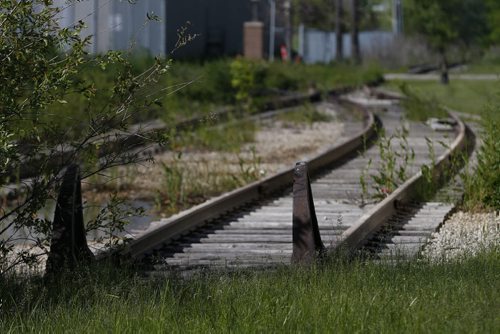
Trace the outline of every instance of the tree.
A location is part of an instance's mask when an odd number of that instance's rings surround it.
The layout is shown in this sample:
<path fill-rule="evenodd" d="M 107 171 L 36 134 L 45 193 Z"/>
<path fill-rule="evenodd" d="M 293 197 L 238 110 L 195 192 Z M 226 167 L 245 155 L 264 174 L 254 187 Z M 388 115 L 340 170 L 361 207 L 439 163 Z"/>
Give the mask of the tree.
<path fill-rule="evenodd" d="M 500 44 L 500 25 L 497 23 L 500 22 L 500 2 L 496 0 L 485 0 L 486 10 L 487 8 L 488 26 L 489 29 L 488 34 L 488 42 L 494 44 Z"/>
<path fill-rule="evenodd" d="M 355 64 L 359 64 L 361 60 L 360 48 L 359 41 L 359 5 L 358 0 L 351 0 L 351 38 L 352 58 Z"/>
<path fill-rule="evenodd" d="M 295 0 L 293 2 L 295 18 L 294 17 L 295 24 L 301 23 L 310 28 L 314 28 L 326 31 L 330 31 L 334 28 L 331 22 L 335 22 L 335 7 L 332 0 Z"/>
<path fill-rule="evenodd" d="M 296 24 L 300 23 L 304 24 L 308 27 L 328 31 L 335 31 L 336 35 L 336 60 L 342 59 L 343 49 L 342 33 L 347 30 L 351 30 L 351 42 L 353 46 L 353 58 L 355 63 L 359 63 L 361 59 L 359 43 L 359 32 L 360 28 L 369 29 L 376 27 L 379 23 L 377 18 L 372 9 L 374 2 L 373 0 L 347 0 L 351 2 L 344 0 L 294 0 L 295 16 L 294 20 Z M 344 17 L 344 9 L 346 7 L 351 19 L 346 14 Z"/>
<path fill-rule="evenodd" d="M 336 44 L 336 60 L 340 62 L 343 58 L 343 31 L 344 33 L 343 24 L 343 12 L 344 14 L 343 5 L 343 0 L 335 0 L 335 5 L 336 3 L 335 10 L 335 22 Z"/>
<path fill-rule="evenodd" d="M 331 31 L 335 30 L 338 15 L 337 8 L 341 8 L 341 18 L 341 22 L 345 30 L 351 29 L 352 20 L 349 20 L 348 15 L 351 11 L 352 7 L 352 0 L 293 0 L 294 14 L 294 24 L 301 23 L 310 28 L 314 28 L 325 31 Z M 372 29 L 379 28 L 381 23 L 381 19 L 373 10 L 373 6 L 381 1 L 377 0 L 357 0 L 357 4 L 359 20 L 359 29 Z M 346 14 L 345 18 L 343 14 Z"/>
<path fill-rule="evenodd" d="M 4 191 L 12 182 L 20 193 L 16 198 L 2 204 L 0 211 L 0 273 L 6 272 L 19 262 L 32 263 L 46 250 L 51 232 L 51 222 L 37 217 L 37 212 L 47 204 L 57 193 L 62 174 L 66 167 L 75 162 L 82 166 L 83 179 L 117 165 L 135 163 L 149 158 L 141 158 L 139 153 L 130 153 L 129 135 L 125 135 L 132 112 L 139 112 L 156 101 L 154 92 L 150 92 L 145 89 L 167 72 L 168 62 L 159 58 L 144 73 L 134 74 L 129 63 L 122 53 L 113 51 L 97 57 L 91 57 L 86 53 L 92 37 L 82 38 L 80 34 L 85 24 L 80 21 L 67 28 L 60 27 L 57 18 L 61 10 L 49 0 L 18 1 L 14 0 L 0 0 L 0 122 L 0 186 Z M 112 67 L 118 70 L 118 75 L 110 86 L 101 86 L 91 78 L 80 75 L 90 68 L 104 72 Z M 124 222 L 116 211 L 106 217 L 105 209 L 99 219 L 89 224 L 92 228 L 120 228 Z M 16 179 L 12 172 L 23 167 L 27 163 L 35 163 L 39 173 L 27 182 Z M 26 234 L 25 241 L 29 241 L 32 247 L 15 252 L 14 242 L 20 230 L 24 230 Z M 82 104 L 83 113 L 78 116 L 71 110 L 64 109 L 70 99 L 78 99 Z M 103 146 L 109 150 L 108 154 L 103 154 Z M 143 136 L 139 130 L 134 136 Z M 39 252 L 32 252 L 33 247 L 38 248 Z"/>
<path fill-rule="evenodd" d="M 424 37 L 431 48 L 439 54 L 440 58 L 441 82 L 446 85 L 449 81 L 448 74 L 447 49 L 453 45 L 462 45 L 467 48 L 476 43 L 480 43 L 487 33 L 487 22 L 484 1 L 480 0 L 449 0 L 445 1 L 425 0 L 408 0 L 405 4 L 406 31 L 411 34 L 420 35 Z"/>

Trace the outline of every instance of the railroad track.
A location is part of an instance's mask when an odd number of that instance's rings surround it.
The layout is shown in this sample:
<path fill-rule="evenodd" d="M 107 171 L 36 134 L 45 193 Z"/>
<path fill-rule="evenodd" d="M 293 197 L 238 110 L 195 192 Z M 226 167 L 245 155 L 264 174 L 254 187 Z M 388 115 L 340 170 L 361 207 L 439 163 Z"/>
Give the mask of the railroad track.
<path fill-rule="evenodd" d="M 312 180 L 311 186 L 319 231 L 322 241 L 327 250 L 345 249 L 360 252 L 371 257 L 382 258 L 388 256 L 393 258 L 395 254 L 407 257 L 416 255 L 431 233 L 436 230 L 453 207 L 442 203 L 420 202 L 414 200 L 415 190 L 424 178 L 420 170 L 422 165 L 436 162 L 433 177 L 437 178 L 438 172 L 447 168 L 451 155 L 465 147 L 465 126 L 455 117 L 456 124 L 450 132 L 436 132 L 425 124 L 403 120 L 403 112 L 398 104 L 384 102 L 370 103 L 360 108 L 358 96 L 347 96 L 349 109 L 362 115 L 362 121 L 347 123 L 344 137 L 333 148 L 309 161 L 308 167 Z M 200 268 L 267 267 L 290 264 L 295 250 L 292 219 L 294 201 L 291 182 L 296 171 L 293 167 L 276 175 L 229 193 L 170 218 L 155 223 L 156 228 L 138 237 L 129 244 L 122 254 L 148 263 L 148 270 L 159 272 L 178 270 L 196 270 Z M 370 175 L 379 175 L 390 158 L 386 156 L 381 160 L 380 146 L 370 140 L 381 134 L 380 128 L 385 130 L 385 136 L 379 141 L 386 143 L 391 152 L 397 152 L 401 157 L 414 155 L 403 168 L 409 178 L 397 189 L 380 201 L 373 201 L 377 184 Z M 389 142 L 387 138 L 400 134 L 403 125 L 407 130 L 406 134 L 398 136 Z M 429 146 L 434 152 L 434 156 L 429 153 Z"/>

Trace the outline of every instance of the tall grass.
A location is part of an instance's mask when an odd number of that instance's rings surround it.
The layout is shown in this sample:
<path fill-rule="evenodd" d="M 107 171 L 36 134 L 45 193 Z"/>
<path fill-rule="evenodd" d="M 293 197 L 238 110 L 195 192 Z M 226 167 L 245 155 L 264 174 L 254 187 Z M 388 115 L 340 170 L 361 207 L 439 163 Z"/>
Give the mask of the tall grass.
<path fill-rule="evenodd" d="M 491 105 L 484 109 L 482 121 L 482 132 L 479 139 L 483 142 L 479 150 L 477 160 L 477 165 L 472 174 L 468 173 L 463 173 L 465 188 L 464 201 L 463 206 L 469 210 L 491 210 L 500 211 L 500 104 L 495 106 Z"/>
<path fill-rule="evenodd" d="M 438 99 L 434 96 L 425 96 L 414 91 L 407 85 L 403 83 L 400 85 L 400 89 L 406 98 L 402 101 L 402 105 L 405 111 L 405 115 L 409 120 L 418 121 L 425 121 L 432 117 L 439 118 L 444 118 L 448 116 L 446 111 L 440 104 Z"/>
<path fill-rule="evenodd" d="M 411 91 L 424 98 L 437 101 L 440 104 L 461 112 L 481 115 L 484 110 L 484 105 L 489 101 L 496 103 L 500 102 L 500 97 L 498 94 L 500 91 L 500 80 L 496 81 L 477 81 L 455 80 L 452 79 L 449 85 L 443 85 L 436 81 L 392 81 L 387 83 L 386 87 L 393 89 L 398 89 L 404 83 Z"/>
<path fill-rule="evenodd" d="M 246 120 L 238 121 L 233 119 L 227 123 L 219 125 L 209 123 L 190 131 L 184 131 L 171 138 L 170 145 L 172 148 L 181 147 L 185 149 L 202 149 L 227 152 L 238 152 L 244 144 L 250 143 L 255 141 L 255 136 L 258 129 L 258 124 L 252 120 Z"/>
<path fill-rule="evenodd" d="M 286 125 L 292 125 L 304 124 L 311 125 L 317 122 L 330 122 L 335 118 L 331 115 L 317 109 L 314 105 L 309 104 L 305 104 L 298 107 L 294 111 L 283 113 L 277 115 L 276 119 L 282 122 Z"/>
<path fill-rule="evenodd" d="M 257 180 L 263 176 L 261 173 L 261 160 L 254 149 L 251 149 L 251 156 L 246 156 L 241 154 L 237 154 L 228 161 L 228 156 L 224 157 L 222 155 L 220 160 L 207 160 L 198 158 L 194 160 L 188 159 L 184 160 L 180 152 L 176 157 L 167 163 L 161 162 L 162 173 L 155 198 L 156 209 L 167 215 L 173 214 L 197 204 L 204 202 L 210 198 L 235 189 Z"/>
<path fill-rule="evenodd" d="M 1 302 L 0 329 L 1 333 L 22 332 L 52 333 L 67 332 L 173 333 L 188 332 L 330 332 L 351 333 L 355 332 L 386 333 L 416 332 L 421 333 L 469 333 L 473 332 L 492 333 L 500 329 L 500 256 L 497 251 L 464 262 L 448 264 L 403 263 L 396 265 L 378 265 L 370 263 L 333 262 L 323 267 L 301 268 L 280 268 L 272 272 L 247 272 L 202 274 L 186 280 L 169 277 L 148 281 L 128 270 L 111 269 L 73 275 L 55 283 L 45 283 L 40 280 L 1 280 L 0 298 Z"/>

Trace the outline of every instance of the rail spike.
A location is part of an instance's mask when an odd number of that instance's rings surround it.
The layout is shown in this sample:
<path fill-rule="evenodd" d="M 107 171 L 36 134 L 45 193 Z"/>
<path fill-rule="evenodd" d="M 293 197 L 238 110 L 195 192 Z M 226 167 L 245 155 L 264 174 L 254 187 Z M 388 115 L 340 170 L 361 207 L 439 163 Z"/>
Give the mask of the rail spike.
<path fill-rule="evenodd" d="M 324 254 L 325 248 L 321 240 L 313 199 L 308 171 L 308 166 L 307 162 L 297 162 L 294 171 L 293 198 L 293 244 L 292 263 L 299 264 L 310 264 L 316 259 Z"/>

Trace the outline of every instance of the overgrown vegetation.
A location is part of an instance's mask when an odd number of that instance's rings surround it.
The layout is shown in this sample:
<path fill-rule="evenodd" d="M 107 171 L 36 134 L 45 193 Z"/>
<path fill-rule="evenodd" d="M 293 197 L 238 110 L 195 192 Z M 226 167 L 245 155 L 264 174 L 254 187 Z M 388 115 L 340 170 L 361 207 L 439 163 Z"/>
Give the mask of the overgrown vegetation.
<path fill-rule="evenodd" d="M 435 96 L 424 97 L 423 95 L 416 92 L 409 88 L 409 86 L 403 83 L 400 87 L 401 92 L 404 94 L 405 98 L 402 102 L 402 105 L 405 111 L 405 117 L 410 120 L 415 121 L 425 121 L 431 118 L 447 118 L 448 116 L 447 111 L 441 106 L 439 102 Z"/>
<path fill-rule="evenodd" d="M 360 68 L 346 65 L 311 65 L 284 63 L 277 62 L 271 63 L 245 60 L 240 58 L 235 60 L 227 59 L 201 63 L 185 62 L 176 62 L 169 73 L 167 86 L 176 87 L 183 83 L 190 83 L 174 94 L 168 96 L 162 102 L 164 109 L 157 109 L 156 115 L 165 119 L 180 119 L 209 112 L 216 108 L 226 105 L 239 104 L 244 108 L 252 110 L 264 100 L 274 96 L 278 96 L 288 91 L 307 91 L 312 85 L 322 91 L 348 85 L 356 86 L 371 81 L 375 81 L 381 78 L 381 68 L 374 64 L 370 64 Z"/>
<path fill-rule="evenodd" d="M 395 189 L 406 181 L 410 175 L 408 175 L 409 169 L 415 158 L 415 153 L 413 148 L 409 144 L 408 139 L 409 129 L 404 127 L 395 129 L 394 133 L 388 136 L 383 128 L 378 130 L 378 136 L 377 145 L 380 161 L 375 167 L 375 173 L 370 173 L 373 162 L 371 158 L 361 172 L 359 181 L 362 189 L 362 202 L 364 203 L 368 196 L 370 189 L 374 191 L 372 197 L 376 199 L 382 199 L 390 195 Z"/>
<path fill-rule="evenodd" d="M 438 83 L 430 81 L 414 81 L 410 82 L 398 81 L 394 81 L 388 82 L 385 86 L 391 89 L 399 89 L 404 84 L 407 88 L 410 94 L 415 94 L 420 98 L 435 100 L 430 106 L 432 107 L 437 105 L 446 106 L 457 111 L 472 114 L 480 115 L 483 113 L 485 104 L 489 102 L 494 103 L 500 103 L 500 81 L 484 81 L 478 80 L 474 81 L 460 80 L 454 80 L 448 85 L 441 85 Z"/>
<path fill-rule="evenodd" d="M 137 73 L 123 52 L 111 51 L 93 58 L 89 57 L 86 50 L 91 38 L 79 36 L 85 24 L 81 21 L 68 28 L 59 27 L 58 19 L 61 9 L 54 6 L 52 0 L 20 1 L 0 0 L 0 87 L 0 187 L 17 181 L 14 172 L 21 166 L 26 166 L 27 157 L 36 157 L 40 162 L 37 166 L 37 174 L 27 182 L 20 184 L 23 194 L 0 208 L 0 275 L 14 267 L 16 263 L 35 263 L 38 257 L 30 250 L 46 251 L 51 232 L 51 221 L 39 218 L 37 214 L 57 193 L 63 173 L 70 164 L 82 164 L 82 179 L 117 165 L 138 163 L 149 159 L 137 153 L 128 152 L 130 146 L 125 144 L 114 149 L 113 153 L 98 161 L 99 149 L 111 141 L 107 134 L 120 133 L 126 129 L 136 113 L 157 102 L 157 95 L 147 89 L 167 73 L 169 65 L 165 59 L 152 59 L 147 66 Z M 16 231 L 27 230 L 26 247 L 16 252 Z M 103 213 L 100 217 L 119 217 L 119 212 L 107 206 L 109 215 Z M 105 222 L 96 220 L 88 225 L 98 228 Z M 143 136 L 147 143 L 163 139 Z M 122 223 L 117 219 L 116 229 L 121 229 Z M 93 78 L 89 73 L 100 75 Z"/>
<path fill-rule="evenodd" d="M 67 331 L 80 332 L 164 332 L 166 328 L 171 332 L 330 332 L 333 328 L 339 333 L 367 332 L 398 333 L 405 332 L 445 333 L 466 332 L 494 332 L 499 328 L 498 305 L 500 298 L 500 252 L 491 252 L 461 262 L 444 264 L 402 263 L 396 265 L 335 261 L 318 268 L 283 267 L 271 272 L 242 271 L 234 273 L 202 274 L 189 279 L 166 278 L 146 280 L 129 270 L 93 268 L 92 272 L 70 275 L 61 281 L 49 283 L 34 279 L 24 280 L 5 278 L 0 281 L 0 332 L 5 333 L 24 332 L 50 333 Z"/>
<path fill-rule="evenodd" d="M 465 188 L 464 201 L 463 205 L 467 209 L 471 210 L 486 209 L 500 211 L 500 105 L 490 105 L 485 108 L 482 121 L 482 132 L 479 137 L 482 142 L 477 158 L 477 164 L 473 174 L 467 173 L 463 174 Z"/>
<path fill-rule="evenodd" d="M 208 123 L 190 131 L 184 131 L 178 135 L 172 135 L 168 146 L 173 149 L 181 149 L 185 150 L 196 149 L 201 149 L 217 151 L 238 152 L 241 148 L 243 144 L 249 143 L 254 141 L 256 132 L 259 126 L 252 120 L 239 120 L 233 119 L 224 124 L 218 125 L 212 123 Z"/>
<path fill-rule="evenodd" d="M 332 121 L 333 116 L 319 110 L 316 106 L 309 104 L 305 104 L 292 111 L 278 114 L 277 119 L 278 120 L 286 124 L 294 125 L 301 124 L 305 124 L 310 125 L 317 122 L 327 122 Z"/>
<path fill-rule="evenodd" d="M 404 127 L 397 129 L 393 134 L 387 137 L 383 129 L 377 144 L 380 156 L 380 165 L 378 168 L 377 173 L 371 176 L 373 180 L 377 198 L 385 198 L 390 194 L 400 185 L 405 182 L 408 177 L 408 168 L 415 158 L 415 152 L 410 146 L 407 139 L 410 130 Z M 396 149 L 393 144 L 395 142 L 400 146 Z"/>
<path fill-rule="evenodd" d="M 495 19 L 498 14 L 499 8 L 497 1 L 471 0 L 466 1 L 458 0 L 437 1 L 429 0 L 409 0 L 405 5 L 405 22 L 407 34 L 415 34 L 423 37 L 432 49 L 439 54 L 439 67 L 441 74 L 441 83 L 449 84 L 448 69 L 448 57 L 449 49 L 453 46 L 458 46 L 464 54 L 475 46 L 485 46 L 492 42 L 496 42 L 497 26 Z"/>
<path fill-rule="evenodd" d="M 163 119 L 169 124 L 197 116 L 205 116 L 225 106 L 235 106 L 244 110 L 253 110 L 263 103 L 290 91 L 307 91 L 312 85 L 323 91 L 346 85 L 361 85 L 367 82 L 380 80 L 382 71 L 377 65 L 371 64 L 361 68 L 345 65 L 310 65 L 253 61 L 238 59 L 225 59 L 202 62 L 168 62 L 168 74 L 149 86 L 146 96 L 153 94 L 155 98 L 145 104 L 132 106 L 128 124 L 159 118 Z M 78 79 L 93 82 L 92 88 L 98 92 L 94 99 L 93 109 L 102 109 L 113 89 L 113 80 L 125 69 L 133 76 L 137 76 L 154 64 L 154 59 L 146 55 L 135 55 L 130 58 L 126 67 L 120 64 L 108 64 L 105 71 L 96 66 L 84 66 L 78 73 Z M 50 113 L 45 114 L 44 121 L 53 122 L 62 126 L 71 126 L 74 118 L 87 120 L 85 96 L 74 93 L 64 98 L 66 103 L 53 105 Z"/>
<path fill-rule="evenodd" d="M 441 106 L 447 106 L 459 112 L 466 113 L 461 117 L 467 122 L 474 122 L 478 120 L 469 118 L 467 114 L 481 116 L 480 126 L 484 129 L 478 134 L 478 140 L 485 142 L 478 153 L 478 164 L 476 168 L 469 168 L 461 174 L 465 189 L 463 205 L 463 209 L 475 211 L 500 210 L 499 200 L 500 196 L 500 189 L 499 172 L 500 168 L 499 155 L 500 150 L 499 143 L 500 133 L 499 129 L 500 105 L 500 85 L 498 81 L 464 81 L 454 80 L 448 87 L 432 82 L 408 82 L 403 85 L 399 83 L 389 83 L 387 87 L 392 88 L 396 86 L 402 87 L 411 96 L 416 94 L 416 98 L 411 98 L 404 104 L 414 114 L 413 118 L 422 120 L 430 116 L 435 117 L 439 115 L 429 112 L 430 108 L 437 108 L 443 110 Z M 426 171 L 424 166 L 424 171 L 430 176 L 431 170 Z M 457 161 L 458 165 L 462 165 L 463 161 Z M 409 104 L 414 99 L 416 103 Z M 457 160 L 463 159 L 463 157 L 457 157 Z"/>
<path fill-rule="evenodd" d="M 261 159 L 252 148 L 250 157 L 246 158 L 239 154 L 236 155 L 237 163 L 234 167 L 227 161 L 208 161 L 200 160 L 194 161 L 184 160 L 181 151 L 176 155 L 173 160 L 167 163 L 161 162 L 162 169 L 163 173 L 160 186 L 155 201 L 156 209 L 166 216 L 180 211 L 201 203 L 212 197 L 235 189 L 257 180 L 262 176 L 260 167 Z"/>

